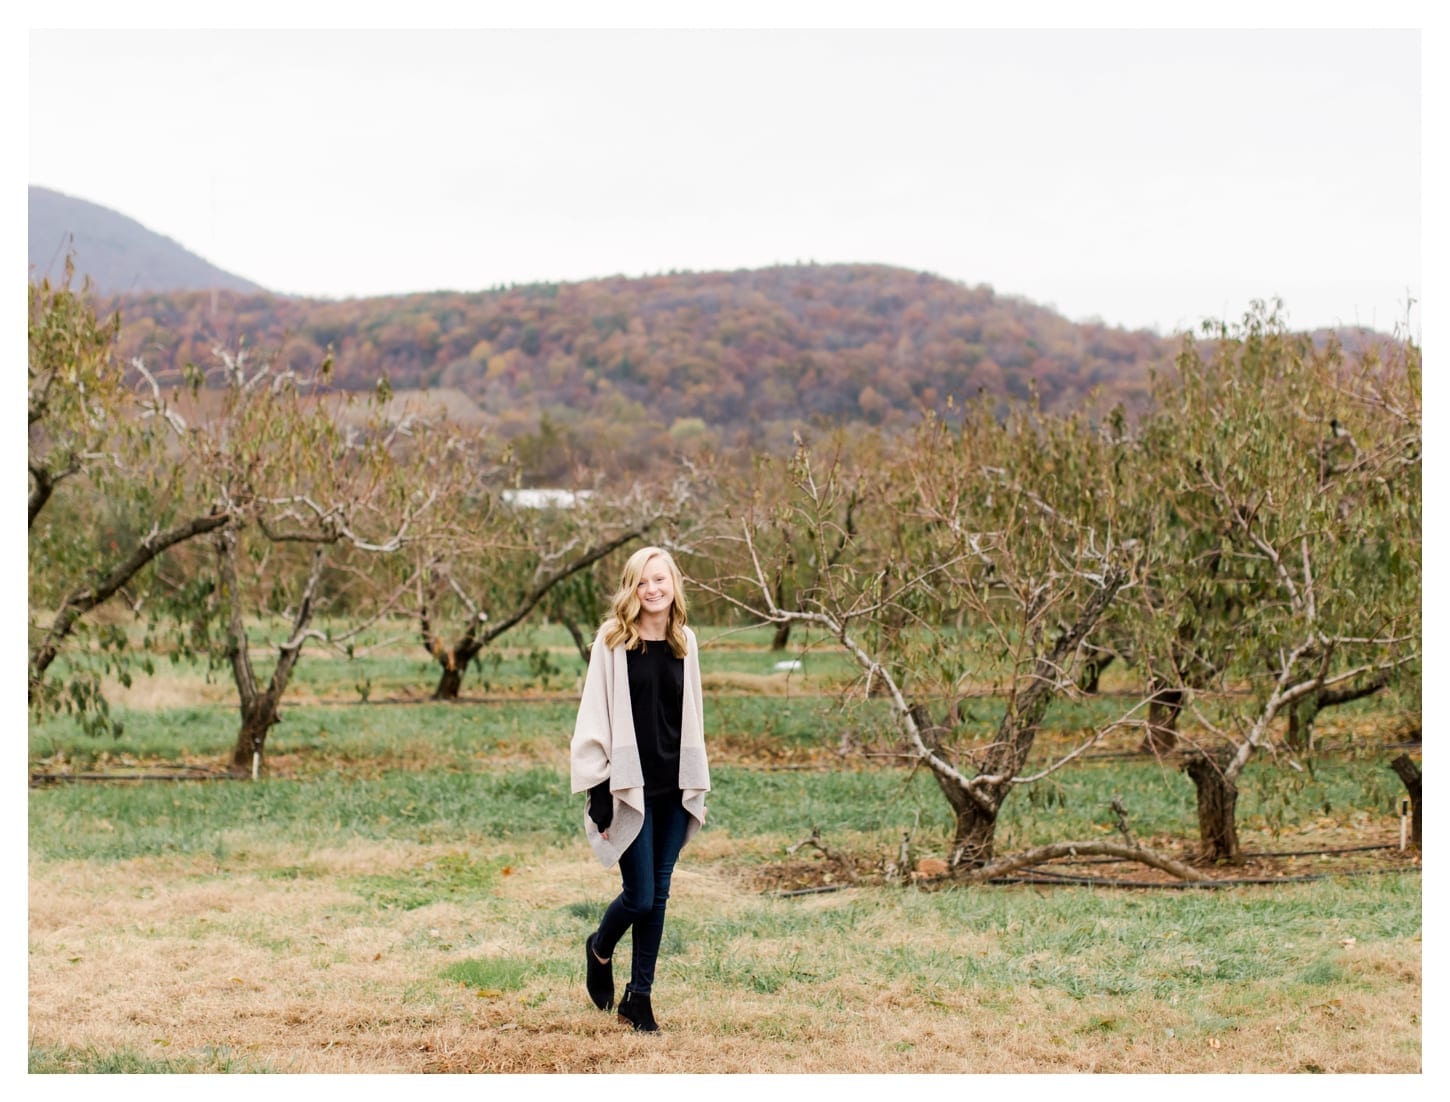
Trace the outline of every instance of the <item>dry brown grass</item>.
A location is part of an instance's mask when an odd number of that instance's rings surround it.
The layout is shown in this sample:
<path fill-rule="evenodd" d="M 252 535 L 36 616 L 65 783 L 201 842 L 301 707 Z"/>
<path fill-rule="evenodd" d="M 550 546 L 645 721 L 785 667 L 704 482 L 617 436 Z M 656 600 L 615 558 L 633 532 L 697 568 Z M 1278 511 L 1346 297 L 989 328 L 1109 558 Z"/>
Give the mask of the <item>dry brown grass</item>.
<path fill-rule="evenodd" d="M 168 671 L 167 676 L 136 677 L 128 688 L 112 677 L 103 679 L 102 693 L 113 708 L 141 711 L 187 708 L 218 704 L 235 705 L 238 691 L 229 680 L 215 679 L 209 683 L 201 673 Z"/>
<path fill-rule="evenodd" d="M 1421 977 L 1417 946 L 1345 948 L 1336 962 L 1350 978 L 1313 1006 L 1292 1002 L 1271 983 L 1219 986 L 1194 1005 L 1175 1006 L 1145 994 L 1073 998 L 1051 986 L 985 990 L 925 988 L 909 976 L 867 984 L 844 966 L 766 994 L 689 978 L 709 973 L 690 948 L 662 974 L 655 995 L 664 1035 L 641 1037 L 590 1006 L 572 963 L 575 940 L 541 918 L 582 900 L 605 900 L 615 889 L 615 873 L 600 869 L 581 846 L 540 851 L 500 880 L 496 898 L 483 906 L 444 901 L 410 910 L 368 909 L 346 885 L 349 877 L 406 872 L 449 848 L 357 841 L 335 850 L 252 848 L 219 869 L 212 857 L 135 860 L 101 867 L 89 862 L 48 862 L 31 869 L 29 1042 L 33 1050 L 85 1048 L 162 1060 L 219 1048 L 252 1068 L 292 1073 L 533 1072 L 805 1073 L 994 1072 L 1418 1072 Z M 724 871 L 734 846 L 727 837 L 707 834 L 677 874 L 671 909 L 679 921 L 720 922 L 751 915 L 762 899 Z M 992 953 L 998 934 L 955 928 L 926 912 L 907 922 L 885 910 L 867 919 L 849 951 L 938 945 L 960 955 Z M 481 993 L 440 977 L 449 964 L 483 957 L 524 958 L 541 963 L 518 991 Z M 766 934 L 740 947 L 757 966 L 844 950 Z M 825 917 L 852 901 L 845 892 L 790 902 Z M 274 876 L 283 867 L 299 871 L 291 880 Z"/>
<path fill-rule="evenodd" d="M 702 688 L 709 693 L 742 693 L 752 695 L 787 698 L 793 697 L 820 696 L 822 691 L 820 682 L 809 682 L 801 676 L 779 673 L 765 675 L 740 672 L 719 671 L 702 675 Z"/>

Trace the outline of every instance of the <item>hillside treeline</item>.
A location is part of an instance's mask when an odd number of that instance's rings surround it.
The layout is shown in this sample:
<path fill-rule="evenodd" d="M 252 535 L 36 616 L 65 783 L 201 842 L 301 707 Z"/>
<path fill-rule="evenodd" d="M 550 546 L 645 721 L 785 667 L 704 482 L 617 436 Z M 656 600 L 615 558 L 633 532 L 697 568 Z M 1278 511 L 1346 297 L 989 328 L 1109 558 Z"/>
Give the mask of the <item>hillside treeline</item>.
<path fill-rule="evenodd" d="M 505 439 L 543 433 L 535 442 L 553 455 L 559 476 L 571 456 L 583 461 L 634 448 L 641 458 L 673 444 L 778 448 L 789 444 L 794 427 L 815 422 L 901 426 L 934 409 L 984 393 L 1005 399 L 1024 398 L 1035 390 L 1045 410 L 1078 409 L 1096 388 L 1103 406 L 1143 404 L 1150 369 L 1170 361 L 1177 345 L 1148 332 L 1071 322 L 1045 307 L 930 275 L 877 265 L 799 265 L 747 271 L 676 274 L 336 301 L 211 292 L 126 296 L 101 305 L 122 315 L 121 353 L 141 357 L 158 376 L 213 359 L 216 346 L 272 351 L 294 370 L 312 369 L 332 352 L 334 386 L 369 391 L 385 376 L 395 392 L 421 388 L 465 395 Z"/>

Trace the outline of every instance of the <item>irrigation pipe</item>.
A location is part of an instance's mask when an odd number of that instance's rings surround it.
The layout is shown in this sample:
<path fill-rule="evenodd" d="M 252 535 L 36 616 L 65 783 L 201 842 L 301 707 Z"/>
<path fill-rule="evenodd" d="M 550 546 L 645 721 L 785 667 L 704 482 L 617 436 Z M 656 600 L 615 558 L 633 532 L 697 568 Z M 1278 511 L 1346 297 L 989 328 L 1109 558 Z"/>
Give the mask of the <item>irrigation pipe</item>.
<path fill-rule="evenodd" d="M 1283 851 L 1243 851 L 1242 856 L 1247 858 L 1285 857 L 1331 855 L 1391 849 L 1399 849 L 1396 845 L 1387 843 L 1322 849 Z M 1083 857 L 1076 864 L 1121 864 L 1125 858 L 1100 856 Z"/>
<path fill-rule="evenodd" d="M 1204 881 L 1145 881 L 1075 876 L 1044 871 L 1031 876 L 1006 876 L 983 882 L 988 885 L 1085 886 L 1142 889 L 1216 889 L 1239 886 L 1257 886 L 1312 882 L 1350 877 L 1401 874 L 1420 871 L 1418 866 L 1401 868 L 1351 870 L 1281 877 L 1242 877 L 1215 879 Z M 836 884 L 763 893 L 769 896 L 783 898 L 829 893 L 863 885 L 855 884 Z M 913 881 L 915 886 L 958 886 L 959 882 L 950 876 Z"/>
<path fill-rule="evenodd" d="M 209 768 L 199 767 L 196 771 L 176 773 L 130 773 L 108 772 L 64 773 L 30 773 L 30 783 L 32 787 L 76 781 L 96 781 L 131 782 L 154 781 L 222 781 L 240 779 Z"/>
<path fill-rule="evenodd" d="M 1269 885 L 1312 882 L 1351 877 L 1397 874 L 1421 871 L 1417 865 L 1412 867 L 1351 870 L 1279 877 L 1242 877 L 1215 879 L 1204 881 L 1140 881 L 1076 876 L 1044 872 L 1035 877 L 1027 876 L 995 879 L 987 882 L 995 884 L 1056 884 L 1082 886 L 1135 888 L 1167 888 L 1172 889 L 1195 888 L 1214 889 L 1237 886 Z"/>

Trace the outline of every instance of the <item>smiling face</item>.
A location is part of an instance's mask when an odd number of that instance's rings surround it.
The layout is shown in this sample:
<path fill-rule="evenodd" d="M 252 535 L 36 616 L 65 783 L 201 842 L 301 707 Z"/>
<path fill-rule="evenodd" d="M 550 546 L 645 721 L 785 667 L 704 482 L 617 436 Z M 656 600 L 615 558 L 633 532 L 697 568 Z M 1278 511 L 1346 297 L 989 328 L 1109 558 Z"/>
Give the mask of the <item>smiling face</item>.
<path fill-rule="evenodd" d="M 655 555 L 646 561 L 635 592 L 641 607 L 641 618 L 658 623 L 666 622 L 675 598 L 675 584 L 669 562 L 662 555 Z"/>
<path fill-rule="evenodd" d="M 638 548 L 629 558 L 621 571 L 620 584 L 611 601 L 606 645 L 612 648 L 624 642 L 632 646 L 641 638 L 653 641 L 668 640 L 675 655 L 683 658 L 688 646 L 685 624 L 687 617 L 687 600 L 683 575 L 668 551 L 656 546 Z"/>

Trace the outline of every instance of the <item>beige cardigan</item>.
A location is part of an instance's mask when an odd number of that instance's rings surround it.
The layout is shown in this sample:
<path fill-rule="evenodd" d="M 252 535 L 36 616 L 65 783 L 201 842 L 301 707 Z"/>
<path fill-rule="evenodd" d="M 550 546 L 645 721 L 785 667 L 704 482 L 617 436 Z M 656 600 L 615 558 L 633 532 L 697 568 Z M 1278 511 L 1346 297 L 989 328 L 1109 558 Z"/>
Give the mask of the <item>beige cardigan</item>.
<path fill-rule="evenodd" d="M 628 685 L 627 654 L 623 646 L 611 649 L 604 644 L 602 627 L 591 648 L 589 664 L 571 745 L 571 793 L 580 794 L 608 778 L 613 799 L 613 817 L 605 839 L 585 810 L 584 821 L 586 837 L 599 862 L 607 868 L 614 864 L 640 833 L 645 810 L 642 768 L 636 741 Z M 689 814 L 686 843 L 697 833 L 706 816 L 705 795 L 711 788 L 703 732 L 703 704 L 697 640 L 692 630 L 685 628 L 688 645 L 685 657 L 679 776 L 683 806 Z"/>

